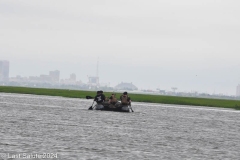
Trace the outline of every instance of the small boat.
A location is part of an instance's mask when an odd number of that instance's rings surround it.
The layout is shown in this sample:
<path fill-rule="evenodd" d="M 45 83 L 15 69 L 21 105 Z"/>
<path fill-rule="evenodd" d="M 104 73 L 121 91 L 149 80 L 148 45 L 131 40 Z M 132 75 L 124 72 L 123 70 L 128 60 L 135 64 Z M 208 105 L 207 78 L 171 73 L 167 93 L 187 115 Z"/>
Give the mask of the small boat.
<path fill-rule="evenodd" d="M 134 112 L 131 106 L 131 104 L 129 105 L 123 105 L 119 102 L 118 101 L 115 105 L 107 103 L 97 104 L 94 106 L 93 107 L 94 102 L 94 100 L 92 106 L 90 106 L 88 110 L 94 110 L 92 109 L 96 110 L 109 111 L 124 112 Z M 90 96 L 86 96 L 86 99 L 92 99 L 94 98 Z"/>
<path fill-rule="evenodd" d="M 94 108 L 94 110 L 109 111 L 124 112 L 128 112 L 132 111 L 133 113 L 133 111 L 130 105 L 123 105 L 119 102 L 118 102 L 114 105 L 108 103 L 96 104 L 93 108 L 92 105 L 89 109 L 89 110 L 93 110 Z"/>

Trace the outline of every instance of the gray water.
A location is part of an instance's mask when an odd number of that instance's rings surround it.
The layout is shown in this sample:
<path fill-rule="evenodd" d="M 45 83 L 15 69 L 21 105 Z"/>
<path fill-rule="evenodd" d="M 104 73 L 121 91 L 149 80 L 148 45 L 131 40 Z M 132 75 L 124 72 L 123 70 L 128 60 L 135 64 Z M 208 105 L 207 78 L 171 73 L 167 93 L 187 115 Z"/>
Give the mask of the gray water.
<path fill-rule="evenodd" d="M 52 159 L 76 160 L 81 159 L 160 159 L 240 159 L 240 111 L 228 109 L 224 109 L 201 107 L 140 103 L 132 103 L 134 113 L 124 113 L 104 111 L 91 111 L 86 109 L 93 104 L 91 100 L 43 96 L 16 94 L 10 94 L 0 93 L 0 159 L 45 159 L 46 155 Z M 38 155 L 38 158 L 33 157 Z"/>

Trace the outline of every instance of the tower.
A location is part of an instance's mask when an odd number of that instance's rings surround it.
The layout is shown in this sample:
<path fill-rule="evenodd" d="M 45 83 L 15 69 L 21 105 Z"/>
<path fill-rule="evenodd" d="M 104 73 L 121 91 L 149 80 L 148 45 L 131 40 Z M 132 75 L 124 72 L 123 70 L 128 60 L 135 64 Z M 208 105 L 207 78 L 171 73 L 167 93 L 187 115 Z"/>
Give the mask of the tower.
<path fill-rule="evenodd" d="M 240 84 L 238 84 L 238 86 L 236 88 L 236 97 L 240 97 Z"/>
<path fill-rule="evenodd" d="M 2 60 L 4 61 L 0 61 L 0 81 L 8 81 L 9 79 L 9 61 Z"/>
<path fill-rule="evenodd" d="M 99 72 L 98 74 L 99 70 L 98 71 L 99 63 L 99 58 L 98 56 L 97 63 L 97 68 L 96 77 L 100 76 L 99 75 Z"/>
<path fill-rule="evenodd" d="M 89 83 L 88 81 L 89 86 L 94 86 L 99 87 L 99 57 L 97 60 L 96 75 L 97 76 L 90 76 L 88 77 L 89 81 Z"/>

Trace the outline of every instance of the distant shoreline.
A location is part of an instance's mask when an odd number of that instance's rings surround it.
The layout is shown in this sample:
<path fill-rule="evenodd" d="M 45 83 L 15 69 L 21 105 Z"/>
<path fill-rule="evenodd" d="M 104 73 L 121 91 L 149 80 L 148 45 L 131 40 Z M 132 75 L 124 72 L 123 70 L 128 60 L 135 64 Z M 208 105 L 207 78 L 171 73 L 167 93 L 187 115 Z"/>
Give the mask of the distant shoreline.
<path fill-rule="evenodd" d="M 236 109 L 240 110 L 240 100 L 215 99 L 205 98 L 183 97 L 172 96 L 158 95 L 140 94 L 130 93 L 129 95 L 134 102 L 145 102 L 154 103 L 171 104 L 184 105 L 201 106 L 212 107 L 225 108 L 229 108 Z M 86 98 L 86 96 L 95 96 L 96 92 L 97 91 L 85 91 L 79 90 L 57 89 L 35 88 L 22 87 L 0 86 L 0 92 L 11 93 L 18 93 L 27 94 L 42 95 L 55 96 L 59 96 L 73 98 Z M 108 98 L 111 94 L 111 92 L 104 92 L 104 93 Z M 116 93 L 118 98 L 119 96 L 120 98 L 121 93 Z"/>

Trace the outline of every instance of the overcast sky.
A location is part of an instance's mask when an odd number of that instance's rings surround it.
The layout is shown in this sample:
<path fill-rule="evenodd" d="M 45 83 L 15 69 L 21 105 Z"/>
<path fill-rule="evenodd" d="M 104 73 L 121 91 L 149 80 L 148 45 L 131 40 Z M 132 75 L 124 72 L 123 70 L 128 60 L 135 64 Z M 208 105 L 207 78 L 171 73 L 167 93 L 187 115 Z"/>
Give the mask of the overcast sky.
<path fill-rule="evenodd" d="M 97 61 L 99 56 L 99 75 L 101 83 L 109 83 L 114 86 L 122 82 L 131 82 L 141 89 L 156 89 L 171 90 L 171 87 L 177 87 L 179 91 L 196 91 L 210 93 L 222 93 L 235 96 L 237 86 L 240 81 L 240 0 L 234 0 L 118 0 L 5 0 L 0 0 L 0 59 L 10 61 L 10 77 L 18 75 L 27 76 L 37 76 L 41 74 L 48 74 L 50 70 L 60 70 L 62 79 L 68 78 L 71 73 L 75 73 L 80 81 L 87 82 L 87 75 L 96 76 Z"/>

